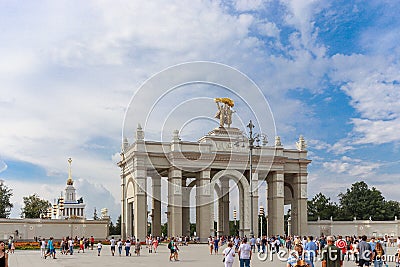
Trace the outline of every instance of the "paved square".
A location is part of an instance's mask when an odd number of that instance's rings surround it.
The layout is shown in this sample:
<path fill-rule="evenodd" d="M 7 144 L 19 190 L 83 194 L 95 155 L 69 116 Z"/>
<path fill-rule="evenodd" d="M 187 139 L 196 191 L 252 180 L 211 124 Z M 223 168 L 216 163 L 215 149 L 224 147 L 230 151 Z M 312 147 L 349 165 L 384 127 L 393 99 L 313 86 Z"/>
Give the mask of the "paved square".
<path fill-rule="evenodd" d="M 149 267 L 164 266 L 172 266 L 176 265 L 181 266 L 202 267 L 223 266 L 222 259 L 222 255 L 209 255 L 208 245 L 192 245 L 180 247 L 180 262 L 169 262 L 169 253 L 166 245 L 159 245 L 158 253 L 149 254 L 144 246 L 140 257 L 134 256 L 129 257 L 123 256 L 111 256 L 110 247 L 104 245 L 100 256 L 97 256 L 97 250 L 89 250 L 84 253 L 76 253 L 73 255 L 61 255 L 57 250 L 57 259 L 44 259 L 40 258 L 40 251 L 31 251 L 16 250 L 14 254 L 9 255 L 9 267 L 39 267 L 46 266 L 69 267 L 94 266 L 120 266 L 145 266 Z M 275 257 L 272 263 L 269 259 L 263 262 L 254 257 L 250 266 L 285 267 L 286 263 L 278 261 Z M 344 267 L 355 267 L 354 262 L 345 262 Z M 388 253 L 394 255 L 394 248 L 388 248 Z M 237 257 L 233 266 L 239 266 Z M 314 265 L 318 267 L 322 264 L 318 262 Z M 389 263 L 389 266 L 395 266 L 395 263 Z"/>

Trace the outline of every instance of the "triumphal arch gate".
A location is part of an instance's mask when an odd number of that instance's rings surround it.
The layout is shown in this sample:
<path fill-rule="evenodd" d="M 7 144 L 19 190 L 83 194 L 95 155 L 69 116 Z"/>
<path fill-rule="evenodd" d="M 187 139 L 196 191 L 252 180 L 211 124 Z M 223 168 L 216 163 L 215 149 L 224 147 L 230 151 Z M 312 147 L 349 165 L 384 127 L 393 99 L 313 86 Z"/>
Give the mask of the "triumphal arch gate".
<path fill-rule="evenodd" d="M 196 141 L 185 141 L 181 139 L 178 131 L 174 131 L 170 142 L 158 142 L 145 140 L 145 134 L 139 124 L 136 130 L 134 143 L 129 144 L 125 138 L 121 154 L 122 158 L 118 164 L 121 170 L 122 238 L 133 236 L 143 241 L 148 231 L 148 218 L 151 218 L 151 231 L 153 236 L 161 236 L 161 206 L 162 179 L 167 180 L 167 208 L 168 236 L 185 236 L 190 234 L 190 192 L 195 189 L 196 233 L 202 242 L 211 235 L 215 235 L 214 219 L 217 223 L 217 235 L 229 235 L 230 181 L 234 181 L 237 186 L 239 194 L 238 220 L 240 236 L 250 236 L 251 231 L 258 235 L 259 199 L 267 203 L 268 235 L 284 235 L 284 204 L 291 204 L 291 223 L 290 234 L 295 235 L 307 234 L 307 167 L 311 161 L 307 159 L 306 145 L 302 136 L 296 144 L 297 149 L 286 149 L 282 146 L 279 136 L 275 136 L 275 142 L 271 144 L 265 142 L 258 147 L 255 143 L 250 157 L 249 148 L 249 136 L 238 128 L 230 127 L 231 119 L 228 106 L 218 105 L 219 110 L 217 116 L 220 120 L 220 127 L 213 129 L 207 134 Z M 259 193 L 259 181 L 266 181 L 268 190 Z M 147 201 L 149 195 L 151 200 L 151 212 Z"/>

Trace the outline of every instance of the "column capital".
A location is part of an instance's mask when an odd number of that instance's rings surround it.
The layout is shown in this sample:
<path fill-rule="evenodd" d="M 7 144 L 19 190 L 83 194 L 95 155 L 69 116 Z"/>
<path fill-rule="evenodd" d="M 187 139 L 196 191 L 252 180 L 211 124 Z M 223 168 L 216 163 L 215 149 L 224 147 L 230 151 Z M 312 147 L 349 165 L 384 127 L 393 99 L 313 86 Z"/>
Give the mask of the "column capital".
<path fill-rule="evenodd" d="M 198 175 L 197 179 L 202 180 L 206 179 L 209 180 L 211 179 L 211 171 L 210 169 L 207 169 L 203 170 L 199 172 L 198 171 Z"/>
<path fill-rule="evenodd" d="M 175 167 L 171 167 L 170 169 L 169 167 L 168 174 L 168 178 L 180 178 L 181 180 L 182 176 L 182 170 L 179 169 Z"/>

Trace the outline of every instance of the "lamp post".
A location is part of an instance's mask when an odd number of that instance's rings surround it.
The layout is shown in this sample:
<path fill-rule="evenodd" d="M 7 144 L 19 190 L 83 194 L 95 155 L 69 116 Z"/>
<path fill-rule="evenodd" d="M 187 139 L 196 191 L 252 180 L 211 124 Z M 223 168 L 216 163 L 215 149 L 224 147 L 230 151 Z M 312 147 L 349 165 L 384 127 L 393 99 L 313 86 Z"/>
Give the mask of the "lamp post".
<path fill-rule="evenodd" d="M 65 210 L 64 203 L 64 198 L 61 196 L 59 199 L 59 210 L 60 212 L 59 217 L 60 219 L 63 218 L 64 214 L 64 208 Z"/>
<path fill-rule="evenodd" d="M 250 189 L 250 200 L 251 198 L 250 207 L 250 213 L 251 217 L 250 224 L 250 236 L 254 236 L 253 228 L 254 230 L 253 206 L 253 165 L 252 161 L 253 155 L 253 149 L 256 148 L 260 148 L 259 141 L 260 143 L 260 138 L 261 136 L 263 140 L 263 144 L 264 146 L 267 142 L 266 136 L 264 135 L 257 134 L 253 135 L 253 128 L 255 127 L 251 119 L 249 123 L 247 126 L 249 129 L 249 135 L 248 139 L 249 145 L 249 151 L 250 171 L 250 176 L 249 174 L 250 182 L 249 181 Z M 257 143 L 256 147 L 254 144 L 255 140 Z"/>
<path fill-rule="evenodd" d="M 260 217 L 260 237 L 264 236 L 263 235 L 263 227 L 262 229 L 263 223 L 264 211 L 264 207 L 262 206 L 261 205 L 259 209 Z"/>
<path fill-rule="evenodd" d="M 236 209 L 235 207 L 233 211 L 234 225 L 234 230 L 235 234 L 234 232 L 235 236 L 237 234 L 236 227 L 237 213 Z"/>

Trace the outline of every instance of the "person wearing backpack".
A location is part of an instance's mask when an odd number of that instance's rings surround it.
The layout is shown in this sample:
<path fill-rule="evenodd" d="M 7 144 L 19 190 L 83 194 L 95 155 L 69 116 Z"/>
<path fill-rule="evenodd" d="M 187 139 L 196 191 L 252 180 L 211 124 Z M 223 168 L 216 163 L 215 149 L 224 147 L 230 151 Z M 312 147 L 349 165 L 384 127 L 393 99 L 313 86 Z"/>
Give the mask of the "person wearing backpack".
<path fill-rule="evenodd" d="M 233 249 L 233 244 L 232 242 L 228 242 L 228 245 L 223 252 L 224 257 L 223 260 L 225 267 L 232 267 L 234 262 L 235 253 L 235 249 Z"/>
<path fill-rule="evenodd" d="M 173 258 L 175 261 L 179 261 L 178 259 L 178 255 L 177 251 L 178 249 L 175 243 L 175 238 L 173 237 L 171 237 L 171 239 L 169 243 L 168 244 L 168 249 L 170 250 L 170 254 L 169 259 L 171 262 Z"/>

